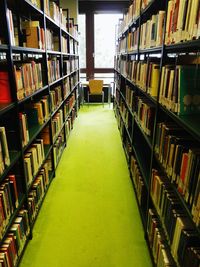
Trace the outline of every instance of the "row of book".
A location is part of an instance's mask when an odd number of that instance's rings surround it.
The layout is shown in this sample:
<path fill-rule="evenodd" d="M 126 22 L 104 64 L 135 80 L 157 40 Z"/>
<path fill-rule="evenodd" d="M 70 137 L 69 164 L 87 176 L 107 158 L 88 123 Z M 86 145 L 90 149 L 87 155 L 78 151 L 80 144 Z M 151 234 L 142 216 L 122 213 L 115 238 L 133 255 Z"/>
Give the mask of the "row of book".
<path fill-rule="evenodd" d="M 134 156 L 135 155 L 131 155 L 130 160 L 130 171 L 134 185 L 137 196 L 138 201 L 141 208 L 145 211 L 147 206 L 147 191 L 144 182 L 144 180 L 141 173 L 137 162 Z"/>
<path fill-rule="evenodd" d="M 147 136 L 152 136 L 155 117 L 155 107 L 146 97 L 138 96 L 136 102 L 136 108 L 135 112 L 136 116 L 136 119 L 142 129 Z"/>
<path fill-rule="evenodd" d="M 114 107 L 114 109 L 115 113 L 118 126 L 121 137 L 122 138 L 123 138 L 125 130 L 124 123 L 121 116 L 120 112 L 118 108 L 118 101 Z"/>
<path fill-rule="evenodd" d="M 48 78 L 49 82 L 53 82 L 58 79 L 60 78 L 60 65 L 59 58 L 58 60 L 55 56 L 54 58 L 50 59 L 47 61 L 48 73 Z"/>
<path fill-rule="evenodd" d="M 167 13 L 165 35 L 165 44 L 177 43 L 190 40 L 197 39 L 200 37 L 200 19 L 199 15 L 200 5 L 198 0 L 168 0 Z M 141 26 L 141 33 L 140 48 L 143 49 L 162 45 L 163 40 L 163 36 L 165 15 L 166 11 L 160 10 L 158 14 L 154 14 L 150 20 L 149 20 Z M 124 16 L 123 20 L 120 20 L 118 27 L 118 33 L 120 34 L 129 26 L 130 22 L 136 18 L 140 13 L 140 1 L 133 1 L 129 8 L 128 12 Z M 146 3 L 142 2 L 142 10 L 147 7 L 147 5 L 152 1 L 146 1 Z"/>
<path fill-rule="evenodd" d="M 71 81 L 69 75 L 68 77 L 64 79 L 63 86 L 63 91 L 64 99 L 70 94 L 71 90 L 71 85 L 70 87 Z"/>
<path fill-rule="evenodd" d="M 200 70 L 199 65 L 194 64 L 192 65 L 176 65 L 178 66 L 171 65 L 167 65 L 162 67 L 161 85 L 160 87 L 159 102 L 168 109 L 175 113 L 179 115 L 191 114 L 195 114 L 200 112 L 200 104 L 199 100 L 200 94 Z"/>
<path fill-rule="evenodd" d="M 130 52 L 135 51 L 137 50 L 139 34 L 139 29 L 132 28 L 130 32 L 128 33 L 127 37 L 123 38 L 125 39 L 120 40 L 120 43 L 119 52 L 127 52 L 125 51 Z"/>
<path fill-rule="evenodd" d="M 23 250 L 30 232 L 30 229 L 28 215 L 28 211 L 24 209 L 20 210 L 9 230 L 7 236 L 3 242 L 0 247 L 0 262 L 1 266 L 7 266 L 11 267 L 12 266 L 16 266 L 17 262 L 19 259 Z"/>
<path fill-rule="evenodd" d="M 151 95 L 152 97 L 156 97 L 158 94 L 158 89 L 160 73 L 160 66 L 159 64 L 155 62 L 137 61 L 131 60 L 127 61 L 122 59 L 119 66 L 118 60 L 116 63 L 119 71 L 126 77 L 131 81 L 136 84 L 139 88 Z"/>
<path fill-rule="evenodd" d="M 5 127 L 1 126 L 0 129 L 0 175 L 2 175 L 5 170 L 10 164 L 10 156 L 8 146 L 7 138 L 6 134 L 6 130 Z"/>
<path fill-rule="evenodd" d="M 76 39 L 78 39 L 78 32 L 77 25 L 74 25 L 73 19 L 69 19 L 68 29 L 70 34 Z"/>
<path fill-rule="evenodd" d="M 129 87 L 131 86 L 126 85 L 125 89 L 125 93 L 124 94 L 126 102 L 130 110 L 133 112 L 135 111 L 136 105 L 135 101 L 136 99 L 135 92 L 134 90 Z"/>
<path fill-rule="evenodd" d="M 154 62 L 138 61 L 127 61 L 122 59 L 119 67 L 119 60 L 116 61 L 117 67 L 122 74 L 136 84 L 138 87 L 154 97 L 158 96 L 158 88 L 159 90 L 159 102 L 168 109 L 175 113 L 179 115 L 192 114 L 199 113 L 200 109 L 199 102 L 199 80 L 200 74 L 199 61 L 199 57 L 181 57 L 178 59 L 179 63 L 184 62 L 188 59 L 193 64 L 187 65 L 176 65 L 168 64 L 162 67 L 161 79 L 160 90 L 159 87 L 160 67 L 158 63 Z"/>
<path fill-rule="evenodd" d="M 44 12 L 50 17 L 57 23 L 60 24 L 60 9 L 58 5 L 54 2 L 49 0 L 44 0 Z"/>
<path fill-rule="evenodd" d="M 46 46 L 47 50 L 58 51 L 60 51 L 59 42 L 59 36 L 55 34 L 52 30 L 48 29 L 46 29 Z M 62 51 L 64 52 L 63 49 Z"/>
<path fill-rule="evenodd" d="M 45 158 L 45 154 L 44 149 L 43 139 L 36 139 L 33 144 L 29 147 L 24 156 L 26 180 L 27 189 L 30 186 L 35 177 Z"/>
<path fill-rule="evenodd" d="M 165 44 L 177 43 L 194 39 L 198 39 L 200 36 L 200 18 L 199 14 L 200 10 L 200 4 L 198 0 L 187 0 L 189 1 L 184 0 L 178 1 L 180 0 L 170 0 L 168 3 L 166 28 L 165 39 Z"/>
<path fill-rule="evenodd" d="M 185 255 L 189 247 L 195 247 L 199 248 L 200 242 L 199 236 L 197 231 L 190 219 L 187 215 L 183 209 L 182 204 L 173 189 L 170 181 L 164 176 L 155 169 L 153 169 L 152 172 L 151 186 L 150 190 L 153 201 L 155 206 L 163 225 L 168 238 L 168 241 L 170 245 L 173 258 L 178 262 L 179 262 L 180 266 L 184 266 Z M 190 262 L 190 266 L 199 266 L 194 264 L 197 262 L 200 263 L 199 250 L 197 249 L 198 252 Z"/>
<path fill-rule="evenodd" d="M 199 220 L 200 198 L 199 194 L 200 178 L 200 167 L 199 163 L 200 159 L 200 149 L 199 144 L 183 131 L 183 129 L 175 124 L 176 123 L 158 123 L 156 128 L 155 151 L 158 159 L 164 168 L 167 175 L 170 181 L 176 184 L 179 192 L 183 197 L 190 208 L 194 217 L 194 221 L 199 225 Z"/>
<path fill-rule="evenodd" d="M 16 179 L 16 176 L 13 174 L 9 174 L 0 185 L 0 238 L 1 240 L 7 227 L 11 216 L 16 209 L 18 208 L 19 202 L 19 197 Z"/>
<path fill-rule="evenodd" d="M 42 71 L 42 67 L 40 62 L 36 62 L 32 60 L 31 62 L 19 64 L 16 63 L 14 66 L 14 70 L 16 83 L 17 91 L 17 96 L 18 100 L 21 100 L 38 90 L 43 87 Z M 8 84 L 7 87 L 7 91 L 9 87 L 9 85 Z"/>
<path fill-rule="evenodd" d="M 31 21 L 22 21 L 21 24 L 22 31 L 24 38 L 23 46 L 26 47 L 41 49 L 45 49 L 45 35 L 44 30 L 41 26 L 40 28 L 40 23 L 39 21 L 35 21 L 29 20 Z M 19 39 L 19 36 L 16 36 L 19 33 L 16 33 L 15 36 L 15 43 L 11 45 L 19 45 L 19 41 L 16 41 L 17 40 Z M 46 38 L 47 36 L 47 31 L 46 33 Z M 15 28 L 15 25 L 14 26 Z"/>
<path fill-rule="evenodd" d="M 123 19 L 120 19 L 118 27 L 118 35 L 119 35 L 135 20 L 140 16 L 140 12 L 144 10 L 152 1 L 153 0 L 132 0 L 130 3 L 128 10 L 126 14 L 124 14 Z"/>
<path fill-rule="evenodd" d="M 51 111 L 53 112 L 61 103 L 63 101 L 62 96 L 62 90 L 61 86 L 55 86 L 50 92 L 50 96 L 47 95 L 42 97 L 39 102 L 33 102 L 25 105 L 25 111 L 19 113 L 20 118 L 19 116 L 20 121 L 22 136 L 22 143 L 23 147 L 27 145 L 29 143 L 30 137 L 30 133 L 31 129 L 30 124 L 33 127 L 41 125 L 43 125 L 47 120 L 50 116 L 50 103 L 51 105 Z M 74 93 L 69 97 L 71 98 L 67 99 L 64 105 L 64 113 L 67 117 L 67 115 L 74 105 L 75 101 L 75 95 Z M 2 173 L 4 169 L 5 169 L 3 164 L 6 160 L 6 164 L 9 165 L 8 157 L 9 155 L 7 145 L 4 145 L 4 150 L 2 150 L 2 158 L 5 160 L 2 160 Z M 3 135 L 4 137 L 3 141 L 4 139 L 7 143 L 7 139 L 5 139 L 5 131 Z M 66 97 L 69 93 L 68 91 L 65 93 Z M 0 138 L 1 136 L 1 127 L 0 129 Z M 42 134 L 44 134 L 44 130 L 42 130 Z M 61 114 L 59 113 L 59 118 Z M 53 122 L 54 120 L 56 118 L 53 118 Z M 65 89 L 68 90 L 68 88 Z M 60 112 L 62 112 L 61 109 Z"/>
<path fill-rule="evenodd" d="M 63 126 L 64 121 L 63 120 L 63 111 L 62 109 L 58 109 L 60 110 L 53 116 L 52 121 L 52 133 L 53 139 L 54 141 L 58 138 L 57 137 Z"/>
<path fill-rule="evenodd" d="M 28 0 L 39 9 L 41 9 L 41 4 L 40 0 Z"/>
<path fill-rule="evenodd" d="M 63 53 L 70 53 L 70 51 L 73 52 L 73 50 L 69 50 L 68 43 L 68 39 L 67 39 L 63 36 L 61 36 L 61 48 Z"/>
<path fill-rule="evenodd" d="M 116 99 L 117 103 L 120 113 L 120 115 L 126 127 L 126 128 L 130 128 L 131 120 L 130 121 L 131 114 L 129 114 L 129 112 L 127 108 L 125 103 L 120 95 L 119 91 L 117 89 L 116 94 Z"/>
<path fill-rule="evenodd" d="M 70 74 L 70 73 L 75 71 L 78 70 L 79 65 L 78 60 L 78 58 L 73 58 L 69 59 L 64 59 L 63 62 L 63 70 L 64 74 Z"/>
<path fill-rule="evenodd" d="M 140 126 L 140 127 L 147 136 L 152 136 L 155 117 L 155 106 L 146 98 L 148 97 L 137 96 L 134 90 L 132 89 L 128 86 L 126 86 L 124 96 L 126 100 L 126 104 L 128 105 L 130 109 L 135 115 L 135 119 Z M 132 116 L 126 107 L 125 102 L 120 99 L 118 91 L 116 94 L 116 98 L 123 118 L 126 126 L 127 126 L 129 130 L 131 127 L 131 119 L 130 119 Z"/>
<path fill-rule="evenodd" d="M 56 110 L 57 106 L 58 108 L 61 103 L 63 99 L 62 98 L 62 89 L 60 85 L 55 87 L 50 91 L 51 107 L 52 111 Z"/>
<path fill-rule="evenodd" d="M 141 25 L 140 40 L 140 44 L 139 42 L 140 48 L 141 49 L 145 49 L 153 47 L 161 46 L 163 42 L 164 23 L 165 17 L 165 11 L 160 10 L 157 15 L 152 15 L 151 19 L 147 20 L 147 22 Z"/>
<path fill-rule="evenodd" d="M 118 35 L 119 35 L 123 32 L 125 28 L 129 26 L 131 22 L 135 20 L 140 14 L 140 10 L 141 0 L 137 1 L 133 0 L 130 5 L 126 14 L 124 14 L 123 19 L 122 18 L 119 22 L 118 29 Z"/>
<path fill-rule="evenodd" d="M 78 72 L 74 72 L 76 73 L 73 73 L 73 75 L 71 75 L 70 79 L 71 77 L 71 86 L 72 88 L 76 86 L 79 80 L 79 77 Z"/>
<path fill-rule="evenodd" d="M 33 223 L 37 215 L 42 201 L 49 184 L 50 181 L 48 164 L 46 163 L 45 162 L 42 168 L 33 183 L 28 195 L 28 202 L 31 220 L 31 223 Z"/>
<path fill-rule="evenodd" d="M 67 119 L 65 125 L 66 140 L 67 139 L 68 139 L 70 133 L 73 128 L 75 117 L 76 119 L 76 110 L 77 109 L 73 108 L 70 115 Z"/>
<path fill-rule="evenodd" d="M 68 99 L 66 101 L 64 105 L 64 115 L 65 119 L 68 117 L 71 112 L 75 104 L 76 99 L 75 98 L 75 93 L 72 93 Z"/>
<path fill-rule="evenodd" d="M 163 266 L 164 267 L 170 266 L 172 267 L 176 266 L 171 254 L 170 249 L 167 243 L 166 239 L 165 234 L 162 228 L 162 224 L 161 224 L 158 216 L 157 215 L 155 210 L 151 209 L 149 209 L 148 214 L 147 231 L 149 242 L 150 248 L 151 248 L 155 264 L 155 266 L 159 267 Z"/>
<path fill-rule="evenodd" d="M 64 134 L 64 130 L 62 130 L 58 136 L 53 146 L 53 152 L 55 165 L 56 167 L 58 163 L 63 151 L 65 142 Z"/>

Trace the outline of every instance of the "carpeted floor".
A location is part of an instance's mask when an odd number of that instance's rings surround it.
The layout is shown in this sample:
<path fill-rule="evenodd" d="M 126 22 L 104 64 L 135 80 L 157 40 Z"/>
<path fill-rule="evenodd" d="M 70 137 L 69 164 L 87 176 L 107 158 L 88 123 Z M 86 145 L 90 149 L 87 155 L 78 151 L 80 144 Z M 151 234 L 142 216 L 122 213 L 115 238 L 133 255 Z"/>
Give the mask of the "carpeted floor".
<path fill-rule="evenodd" d="M 20 267 L 151 267 L 152 265 L 146 244 L 137 206 L 134 195 L 119 132 L 113 110 L 107 106 L 103 108 L 102 105 L 93 105 L 89 107 L 86 106 L 81 108 L 73 130 L 70 136 L 67 148 L 65 149 L 57 171 L 56 176 L 51 185 L 36 222 L 33 233 L 33 238 L 29 243 L 21 262 Z"/>

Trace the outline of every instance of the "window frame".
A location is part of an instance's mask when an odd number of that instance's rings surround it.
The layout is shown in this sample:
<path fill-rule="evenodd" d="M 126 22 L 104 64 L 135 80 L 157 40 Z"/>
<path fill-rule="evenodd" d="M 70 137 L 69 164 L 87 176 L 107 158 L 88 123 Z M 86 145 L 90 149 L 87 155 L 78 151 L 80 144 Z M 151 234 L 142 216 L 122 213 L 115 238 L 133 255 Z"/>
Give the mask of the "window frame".
<path fill-rule="evenodd" d="M 95 1 L 79 1 L 79 14 L 85 14 L 86 22 L 86 68 L 79 69 L 81 73 L 86 73 L 86 78 L 89 79 L 94 78 L 94 74 L 97 73 L 114 73 L 114 69 L 112 68 L 95 68 L 94 63 L 94 48 L 95 50 L 94 42 L 95 38 L 94 31 L 95 24 L 94 26 L 94 15 L 99 13 L 103 14 L 110 13 L 116 14 L 117 13 L 125 13 L 126 9 L 128 8 L 129 2 L 130 1 L 117 1 L 119 2 L 113 1 L 115 2 L 111 1 L 106 2 L 102 1 L 101 2 Z"/>

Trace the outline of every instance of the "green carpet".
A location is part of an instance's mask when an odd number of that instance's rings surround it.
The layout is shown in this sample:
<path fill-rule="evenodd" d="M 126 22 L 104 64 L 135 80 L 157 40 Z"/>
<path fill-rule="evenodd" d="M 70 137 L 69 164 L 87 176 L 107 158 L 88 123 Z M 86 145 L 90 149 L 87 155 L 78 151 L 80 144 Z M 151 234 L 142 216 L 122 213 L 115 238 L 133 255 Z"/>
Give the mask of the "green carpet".
<path fill-rule="evenodd" d="M 104 108 L 100 105 L 93 105 L 89 107 L 86 106 L 81 108 L 73 130 L 71 133 L 67 147 L 64 152 L 57 171 L 56 176 L 51 185 L 35 225 L 33 233 L 33 238 L 29 243 L 21 262 L 20 267 L 152 267 L 151 262 L 145 240 L 142 226 L 130 179 L 129 174 L 119 132 L 113 110 L 106 105 Z"/>

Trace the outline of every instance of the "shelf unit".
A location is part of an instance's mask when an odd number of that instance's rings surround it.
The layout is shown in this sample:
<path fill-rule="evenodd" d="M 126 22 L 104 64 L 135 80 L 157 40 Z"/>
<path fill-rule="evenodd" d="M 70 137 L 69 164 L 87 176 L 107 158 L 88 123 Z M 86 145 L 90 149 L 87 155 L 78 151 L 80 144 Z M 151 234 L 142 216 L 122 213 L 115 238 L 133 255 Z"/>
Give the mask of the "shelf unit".
<path fill-rule="evenodd" d="M 79 84 L 79 66 L 78 43 L 77 35 L 72 34 L 70 26 L 78 31 L 78 27 L 69 16 L 69 10 L 63 10 L 67 17 L 60 17 L 58 22 L 45 13 L 44 1 L 14 0 L 3 0 L 0 4 L 0 21 L 3 30 L 0 34 L 0 94 L 3 87 L 1 72 L 7 72 L 6 84 L 10 99 L 0 101 L 0 126 L 5 128 L 10 163 L 1 171 L 0 180 L 1 185 L 0 200 L 0 216 L 3 221 L 0 225 L 0 246 L 5 245 L 9 251 L 7 256 L 5 251 L 1 250 L 1 261 L 9 261 L 8 266 L 18 266 L 29 239 L 33 237 L 32 230 L 45 197 L 52 181 L 56 174 L 56 170 L 65 148 L 79 108 L 78 98 Z M 28 34 L 24 33 L 21 26 L 24 21 L 37 21 L 46 35 L 43 49 L 23 46 Z M 41 84 L 38 79 L 33 91 L 25 87 L 25 76 L 21 79 L 24 86 L 23 97 L 18 95 L 18 87 L 19 77 L 16 70 L 20 69 L 24 76 L 23 64 L 40 64 L 41 69 L 37 68 L 37 79 L 41 78 Z M 56 39 L 55 50 L 48 49 L 47 30 Z M 9 246 L 20 242 L 19 249 L 15 248 L 14 255 L 10 255 Z M 50 71 L 49 60 L 53 60 L 56 65 L 56 74 Z M 12 224 L 16 225 L 22 217 L 24 229 L 14 229 Z M 49 1 L 57 10 L 61 11 L 59 1 Z M 22 231 L 23 241 L 14 235 L 20 230 Z M 42 124 L 39 110 L 36 106 L 38 102 L 42 110 Z M 13 183 L 16 187 L 16 202 L 14 203 Z M 4 155 L 2 151 L 2 138 L 0 138 L 0 155 Z M 24 129 L 28 138 L 24 144 Z M 27 120 L 24 127 L 21 115 Z M 18 43 L 13 45 L 13 35 Z M 11 181 L 11 176 L 15 176 L 15 182 Z M 31 181 L 29 179 L 30 169 L 32 173 Z M 35 4 L 40 2 L 41 8 Z M 30 74 L 28 66 L 26 70 Z M 28 162 L 30 156 L 30 164 Z"/>
<path fill-rule="evenodd" d="M 199 65 L 200 39 L 195 39 L 172 44 L 167 44 L 165 39 L 167 26 L 168 4 L 174 1 L 165 1 L 153 0 L 142 10 L 142 6 L 146 1 L 136 1 L 132 0 L 128 12 L 124 15 L 124 19 L 119 22 L 119 29 L 116 44 L 115 69 L 115 89 L 114 110 L 122 140 L 138 205 L 145 234 L 145 238 L 147 242 L 152 260 L 154 266 L 176 266 L 178 267 L 199 266 L 199 252 L 196 251 L 200 245 L 200 235 L 199 224 L 194 217 L 193 211 L 194 199 L 194 192 L 196 192 L 196 196 L 199 200 L 199 190 L 194 188 L 199 185 L 199 170 L 200 162 L 196 159 L 199 157 L 200 139 L 200 118 L 199 114 L 189 114 L 179 115 L 171 110 L 167 105 L 163 105 L 160 100 L 162 81 L 162 68 L 168 64 L 173 66 L 175 70 L 181 63 L 180 58 L 196 57 L 196 68 L 199 69 Z M 196 158 L 190 158 L 195 161 L 193 167 L 196 171 L 192 176 L 196 175 L 195 186 L 190 183 L 183 193 L 180 186 L 180 177 L 173 178 L 168 165 L 169 155 L 167 159 L 162 159 L 162 155 L 170 152 L 174 160 L 176 159 L 171 144 L 166 141 L 173 142 L 170 138 L 182 138 L 186 140 L 184 153 L 195 153 Z M 148 21 L 152 16 L 158 14 L 159 10 L 165 12 L 163 23 L 162 44 L 141 50 L 142 30 L 142 25 Z M 151 95 L 148 85 L 148 81 L 143 85 L 141 80 L 137 80 L 134 76 L 134 61 L 137 69 L 139 63 L 148 65 L 144 71 L 147 76 L 152 64 L 158 65 L 159 74 L 157 76 L 157 95 Z M 169 136 L 171 131 L 171 136 L 165 137 L 163 143 L 168 150 L 161 155 L 156 153 L 156 149 L 159 133 L 158 125 L 164 123 L 163 129 L 169 127 Z M 134 7 L 140 2 L 139 10 L 136 9 L 134 14 Z M 195 251 L 196 255 L 196 262 L 191 254 Z M 182 158 L 180 158 L 179 168 L 182 168 Z M 188 240 L 183 239 L 185 234 L 188 234 Z M 138 34 L 136 40 L 134 35 L 137 31 Z M 177 223 L 184 222 L 182 227 Z M 200 92 L 199 84 L 197 84 L 198 92 Z M 173 4 L 180 2 L 175 0 Z M 181 144 L 178 139 L 177 144 Z M 189 191 L 188 195 L 184 192 Z M 192 252 L 189 256 L 188 251 Z M 130 42 L 129 35 L 132 38 Z M 182 64 L 186 66 L 187 62 Z M 175 86 L 175 80 L 172 85 Z M 193 233 L 193 237 L 189 236 Z"/>

